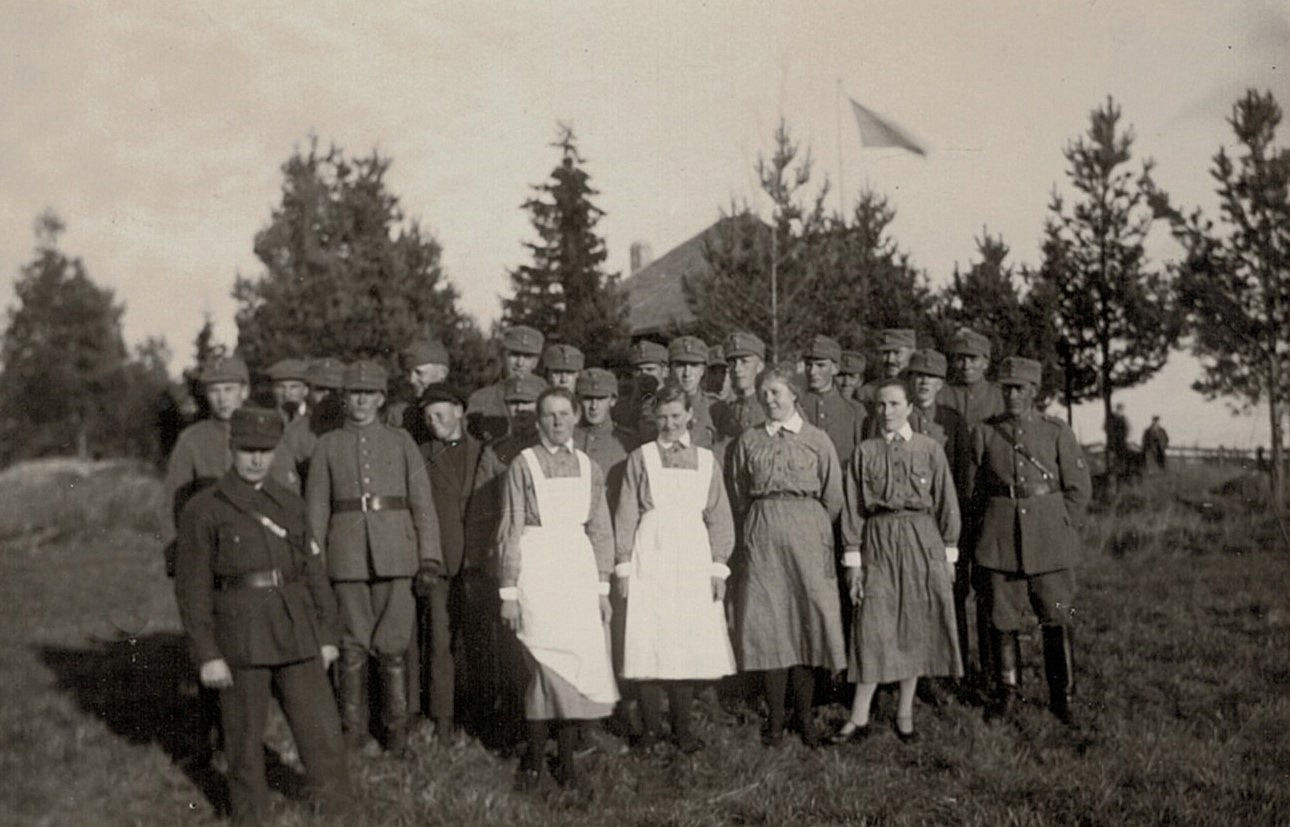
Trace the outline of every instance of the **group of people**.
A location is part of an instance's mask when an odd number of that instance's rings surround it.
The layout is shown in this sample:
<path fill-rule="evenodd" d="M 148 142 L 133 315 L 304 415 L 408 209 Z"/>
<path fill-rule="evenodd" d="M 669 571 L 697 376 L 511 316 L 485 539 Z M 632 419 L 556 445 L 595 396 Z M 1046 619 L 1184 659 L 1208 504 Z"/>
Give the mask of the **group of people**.
<path fill-rule="evenodd" d="M 903 741 L 916 738 L 912 708 L 919 677 L 961 678 L 970 660 L 969 598 L 975 591 L 977 664 L 991 684 L 989 716 L 1009 715 L 1018 680 L 1018 634 L 1032 609 L 1041 624 L 1051 709 L 1072 722 L 1071 620 L 1079 520 L 1090 495 L 1089 472 L 1069 426 L 1034 409 L 1040 364 L 1017 356 L 1002 360 L 990 382 L 990 341 L 966 327 L 954 336 L 947 355 L 918 347 L 912 329 L 881 331 L 877 377 L 865 383 L 866 358 L 821 334 L 792 363 L 767 364 L 765 344 L 749 332 L 732 332 L 716 350 L 694 336 L 632 345 L 630 376 L 587 365 L 580 350 L 519 325 L 502 333 L 502 378 L 468 395 L 453 385 L 447 351 L 436 341 L 416 341 L 401 354 L 414 399 L 387 401 L 387 372 L 373 361 L 285 360 L 270 367 L 276 407 L 248 408 L 249 371 L 237 357 L 216 360 L 201 373 L 212 416 L 182 433 L 170 458 L 164 486 L 176 522 L 175 590 L 204 686 L 218 695 L 235 817 L 254 817 L 267 796 L 260 743 L 270 691 L 281 701 L 314 787 L 338 804 L 348 797 L 344 754 L 370 742 L 369 691 L 379 687 L 380 733 L 387 751 L 406 752 L 410 717 L 423 711 L 443 739 L 463 725 L 523 742 L 519 785 L 540 784 L 552 735 L 557 743 L 556 779 L 574 787 L 583 724 L 630 706 L 639 714 L 638 747 L 669 741 L 686 754 L 704 748 L 691 721 L 695 692 L 709 682 L 755 678 L 765 705 L 764 744 L 778 745 L 792 722 L 807 746 L 858 741 L 870 733 L 870 706 L 879 684 L 900 685 L 895 729 Z M 838 731 L 823 734 L 815 722 L 816 682 L 843 671 L 856 687 L 848 719 Z"/>

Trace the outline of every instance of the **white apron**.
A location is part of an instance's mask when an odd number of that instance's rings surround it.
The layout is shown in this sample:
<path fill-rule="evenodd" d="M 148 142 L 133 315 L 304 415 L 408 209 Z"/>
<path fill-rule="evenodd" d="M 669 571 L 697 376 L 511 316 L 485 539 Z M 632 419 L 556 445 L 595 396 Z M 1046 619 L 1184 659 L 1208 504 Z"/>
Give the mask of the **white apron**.
<path fill-rule="evenodd" d="M 534 659 L 542 666 L 564 679 L 586 698 L 599 703 L 615 704 L 618 696 L 600 613 L 599 578 L 594 552 L 585 530 L 591 503 L 591 463 L 585 452 L 575 451 L 581 476 L 574 478 L 546 478 L 531 448 L 520 454 L 529 467 L 542 526 L 526 526 L 519 541 L 521 569 L 517 583 L 522 625 L 518 637 Z"/>
<path fill-rule="evenodd" d="M 735 673 L 735 663 L 722 602 L 713 601 L 711 548 L 703 513 L 708 498 L 714 459 L 711 451 L 698 446 L 698 470 L 663 467 L 657 441 L 641 447 L 654 508 L 643 515 L 635 533 L 625 619 L 623 677 L 633 679 L 710 680 Z"/>

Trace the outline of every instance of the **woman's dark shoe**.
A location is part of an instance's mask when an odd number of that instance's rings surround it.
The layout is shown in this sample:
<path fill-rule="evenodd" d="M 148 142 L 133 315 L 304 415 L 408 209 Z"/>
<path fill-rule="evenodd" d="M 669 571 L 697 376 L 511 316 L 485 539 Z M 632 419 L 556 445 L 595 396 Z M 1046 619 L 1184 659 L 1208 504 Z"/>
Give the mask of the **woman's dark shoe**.
<path fill-rule="evenodd" d="M 902 743 L 915 743 L 918 739 L 918 732 L 914 729 L 911 718 L 904 718 L 898 717 L 896 721 L 896 734 Z M 902 723 L 906 724 L 902 729 Z"/>
<path fill-rule="evenodd" d="M 872 732 L 871 726 L 867 722 L 863 725 L 858 725 L 853 722 L 848 721 L 835 733 L 829 739 L 832 744 L 839 745 L 851 743 L 859 743 L 866 739 Z"/>

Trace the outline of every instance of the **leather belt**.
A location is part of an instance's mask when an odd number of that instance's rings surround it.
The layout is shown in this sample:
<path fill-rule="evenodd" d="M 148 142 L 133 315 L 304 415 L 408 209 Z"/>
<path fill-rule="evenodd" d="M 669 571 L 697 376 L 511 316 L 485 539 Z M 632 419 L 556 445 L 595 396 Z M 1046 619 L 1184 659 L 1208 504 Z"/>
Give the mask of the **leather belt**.
<path fill-rule="evenodd" d="M 409 506 L 406 497 L 398 496 L 377 496 L 364 494 L 361 498 L 335 500 L 332 505 L 332 512 L 336 513 L 356 511 L 369 512 L 396 510 L 408 510 Z"/>
<path fill-rule="evenodd" d="M 281 587 L 295 581 L 296 577 L 288 577 L 280 569 L 274 569 L 248 572 L 231 575 L 215 575 L 215 588 L 220 591 L 228 591 L 240 589 L 260 589 Z"/>
<path fill-rule="evenodd" d="M 989 496 L 1002 498 L 1019 499 L 1041 496 L 1054 493 L 1052 486 L 1046 482 L 1036 482 L 1038 483 L 1004 485 L 1000 484 L 992 485 L 989 490 Z"/>
<path fill-rule="evenodd" d="M 773 492 L 754 497 L 755 500 L 811 500 L 818 499 L 818 495 L 796 492 Z"/>

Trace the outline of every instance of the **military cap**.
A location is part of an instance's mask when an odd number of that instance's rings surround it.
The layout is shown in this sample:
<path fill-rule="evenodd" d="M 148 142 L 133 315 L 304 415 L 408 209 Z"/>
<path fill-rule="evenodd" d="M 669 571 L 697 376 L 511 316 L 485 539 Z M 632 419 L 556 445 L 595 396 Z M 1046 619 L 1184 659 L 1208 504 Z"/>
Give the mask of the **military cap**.
<path fill-rule="evenodd" d="M 443 343 L 436 339 L 418 339 L 406 347 L 400 354 L 401 363 L 406 370 L 411 370 L 423 365 L 431 364 L 444 365 L 449 365 L 449 354 Z"/>
<path fill-rule="evenodd" d="M 708 357 L 708 347 L 700 338 L 693 336 L 681 336 L 671 342 L 668 348 L 668 361 L 678 363 L 691 363 L 706 364 Z"/>
<path fill-rule="evenodd" d="M 281 415 L 276 411 L 263 408 L 244 406 L 233 412 L 230 421 L 230 446 L 236 450 L 269 450 L 274 448 L 281 437 L 284 425 Z"/>
<path fill-rule="evenodd" d="M 867 360 L 865 356 L 858 351 L 850 350 L 843 350 L 839 369 L 839 373 L 846 374 L 850 374 L 863 375 L 867 364 Z"/>
<path fill-rule="evenodd" d="M 1025 358 L 1013 356 L 1003 360 L 999 369 L 998 382 L 1002 385 L 1020 385 L 1028 383 L 1038 386 L 1041 380 L 1042 368 L 1039 362 Z"/>
<path fill-rule="evenodd" d="M 553 344 L 546 347 L 542 357 L 542 363 L 548 371 L 576 372 L 583 370 L 585 363 L 585 358 L 581 350 L 574 346 L 566 344 Z"/>
<path fill-rule="evenodd" d="M 309 385 L 320 388 L 341 389 L 344 384 L 344 375 L 345 365 L 337 359 L 328 357 L 311 360 L 306 372 L 306 381 Z"/>
<path fill-rule="evenodd" d="M 200 378 L 202 384 L 226 383 L 230 382 L 249 383 L 249 372 L 245 363 L 241 358 L 234 356 L 221 356 L 211 360 L 201 369 Z"/>
<path fill-rule="evenodd" d="M 503 390 L 504 402 L 535 402 L 547 386 L 539 377 L 530 374 L 526 376 L 507 380 Z"/>
<path fill-rule="evenodd" d="M 375 362 L 368 360 L 359 360 L 346 367 L 343 376 L 344 389 L 348 391 L 376 391 L 384 393 L 387 389 L 387 374 L 385 369 Z"/>
<path fill-rule="evenodd" d="M 821 335 L 814 336 L 803 354 L 803 359 L 829 359 L 840 365 L 841 361 L 842 351 L 840 344 L 835 340 L 829 337 Z"/>
<path fill-rule="evenodd" d="M 911 356 L 906 370 L 911 374 L 920 374 L 944 379 L 947 374 L 947 364 L 946 357 L 939 352 L 931 349 L 921 349 L 915 351 Z"/>
<path fill-rule="evenodd" d="M 523 325 L 518 325 L 505 330 L 502 335 L 502 347 L 507 351 L 530 355 L 541 355 L 545 338 L 542 333 L 531 327 Z"/>
<path fill-rule="evenodd" d="M 668 360 L 668 349 L 662 345 L 648 340 L 640 340 L 631 346 L 629 354 L 630 363 L 634 366 L 639 366 L 645 364 L 666 364 Z"/>
<path fill-rule="evenodd" d="M 754 334 L 746 332 L 733 332 L 725 339 L 724 348 L 726 360 L 744 356 L 755 355 L 764 359 L 766 351 L 764 342 Z"/>
<path fill-rule="evenodd" d="M 464 407 L 466 403 L 466 398 L 456 387 L 446 382 L 439 382 L 428 385 L 422 392 L 418 400 L 419 406 L 423 408 L 434 403 L 450 402 Z"/>
<path fill-rule="evenodd" d="M 721 345 L 715 345 L 709 347 L 707 366 L 712 367 L 718 367 L 725 368 L 726 363 L 723 349 Z"/>
<path fill-rule="evenodd" d="M 590 368 L 581 373 L 576 381 L 575 391 L 578 396 L 592 398 L 603 398 L 617 395 L 618 391 L 617 379 L 613 373 L 603 368 Z"/>
<path fill-rule="evenodd" d="M 287 358 L 278 361 L 268 368 L 266 372 L 270 379 L 275 382 L 294 380 L 302 382 L 306 380 L 307 372 L 307 363 L 301 359 Z"/>
<path fill-rule="evenodd" d="M 879 352 L 904 348 L 916 349 L 916 335 L 914 329 L 902 328 L 889 328 L 881 331 L 878 347 Z"/>
<path fill-rule="evenodd" d="M 967 327 L 962 327 L 953 336 L 947 352 L 951 355 L 966 355 L 987 357 L 991 355 L 992 345 L 989 338 Z"/>

